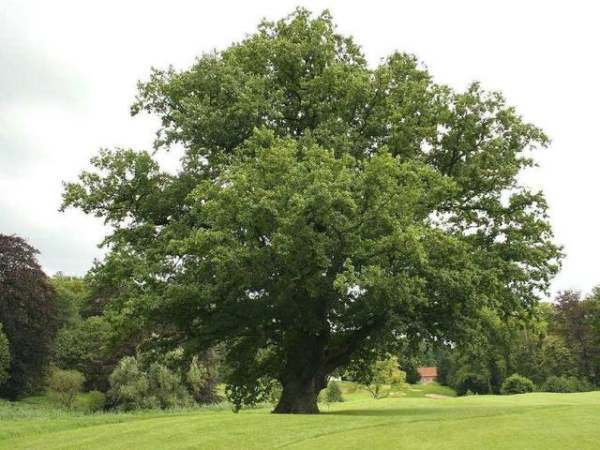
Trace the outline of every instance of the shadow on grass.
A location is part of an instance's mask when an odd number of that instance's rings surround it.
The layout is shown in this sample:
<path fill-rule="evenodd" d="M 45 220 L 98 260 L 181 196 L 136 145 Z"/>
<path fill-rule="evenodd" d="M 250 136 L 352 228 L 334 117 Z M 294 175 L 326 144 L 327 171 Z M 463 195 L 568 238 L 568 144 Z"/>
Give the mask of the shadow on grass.
<path fill-rule="evenodd" d="M 386 408 L 382 409 L 358 409 L 334 411 L 323 411 L 320 413 L 324 415 L 341 416 L 365 416 L 380 417 L 403 416 L 408 416 L 412 417 L 419 416 L 425 416 L 435 414 L 439 414 L 439 411 L 433 408 L 429 409 L 421 408 Z"/>

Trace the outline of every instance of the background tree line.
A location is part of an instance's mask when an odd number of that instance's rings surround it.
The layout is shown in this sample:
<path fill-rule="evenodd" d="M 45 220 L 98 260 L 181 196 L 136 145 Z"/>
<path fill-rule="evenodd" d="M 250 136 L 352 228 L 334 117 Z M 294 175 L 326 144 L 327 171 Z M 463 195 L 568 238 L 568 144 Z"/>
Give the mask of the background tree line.
<path fill-rule="evenodd" d="M 501 393 L 503 383 L 512 373 L 527 377 L 541 390 L 560 392 L 572 392 L 591 389 L 600 386 L 600 290 L 597 286 L 590 294 L 583 296 L 578 291 L 566 291 L 558 293 L 552 302 L 540 303 L 531 316 L 525 320 L 514 318 L 501 318 L 487 309 L 482 312 L 483 319 L 479 327 L 471 331 L 471 338 L 468 343 L 457 346 L 449 345 L 427 350 L 423 348 L 417 357 L 406 359 L 404 367 L 411 381 L 417 380 L 416 365 L 437 365 L 439 370 L 439 382 L 455 388 L 458 394 L 474 393 L 478 394 Z"/>
<path fill-rule="evenodd" d="M 46 276 L 37 265 L 35 249 L 18 237 L 0 235 L 2 248 L 0 288 L 0 391 L 5 398 L 14 399 L 55 386 L 69 406 L 74 401 L 69 389 L 90 391 L 100 394 L 102 407 L 130 409 L 213 403 L 220 400 L 216 388 L 228 369 L 219 348 L 210 349 L 200 354 L 186 355 L 184 347 L 177 345 L 177 337 L 152 333 L 130 335 L 119 328 L 120 317 L 113 315 L 106 307 L 111 301 L 109 292 L 92 270 L 86 277 Z M 458 394 L 500 394 L 507 378 L 516 373 L 532 380 L 537 389 L 555 392 L 572 392 L 600 388 L 600 288 L 596 288 L 586 297 L 575 291 L 563 291 L 551 302 L 540 303 L 529 318 L 501 317 L 489 310 L 483 310 L 477 328 L 470 331 L 469 345 L 430 345 L 423 342 L 389 359 L 378 361 L 366 377 L 358 365 L 340 375 L 363 384 L 377 397 L 387 384 L 404 381 L 403 368 L 408 382 L 418 383 L 417 366 L 434 365 L 439 368 L 439 382 L 455 388 Z M 326 397 L 332 402 L 338 388 L 329 386 Z"/>

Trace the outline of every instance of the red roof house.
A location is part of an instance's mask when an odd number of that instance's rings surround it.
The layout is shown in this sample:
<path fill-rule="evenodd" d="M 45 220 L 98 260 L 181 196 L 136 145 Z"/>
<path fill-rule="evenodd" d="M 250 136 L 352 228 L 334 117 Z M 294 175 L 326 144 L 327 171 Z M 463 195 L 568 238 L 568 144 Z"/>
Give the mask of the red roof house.
<path fill-rule="evenodd" d="M 437 368 L 438 367 L 420 367 L 416 369 L 420 376 L 420 381 L 425 384 L 430 383 L 437 380 L 438 375 Z"/>

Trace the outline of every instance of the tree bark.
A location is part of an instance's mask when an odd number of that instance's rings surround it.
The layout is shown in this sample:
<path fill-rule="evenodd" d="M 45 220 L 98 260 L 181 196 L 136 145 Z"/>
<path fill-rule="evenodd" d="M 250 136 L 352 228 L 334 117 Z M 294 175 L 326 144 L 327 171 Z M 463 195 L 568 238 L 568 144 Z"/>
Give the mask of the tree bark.
<path fill-rule="evenodd" d="M 318 401 L 318 396 L 320 392 L 326 386 L 327 376 L 316 375 L 309 378 L 296 378 L 283 381 L 283 389 L 281 397 L 273 412 L 279 414 L 319 414 Z"/>

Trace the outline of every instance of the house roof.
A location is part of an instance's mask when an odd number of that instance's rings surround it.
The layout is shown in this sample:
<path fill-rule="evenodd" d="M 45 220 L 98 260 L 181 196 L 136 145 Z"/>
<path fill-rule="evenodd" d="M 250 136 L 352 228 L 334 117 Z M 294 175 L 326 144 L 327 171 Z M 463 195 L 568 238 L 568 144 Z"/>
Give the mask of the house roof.
<path fill-rule="evenodd" d="M 437 377 L 438 375 L 437 371 L 437 367 L 418 367 L 417 370 L 420 376 L 423 377 Z"/>

